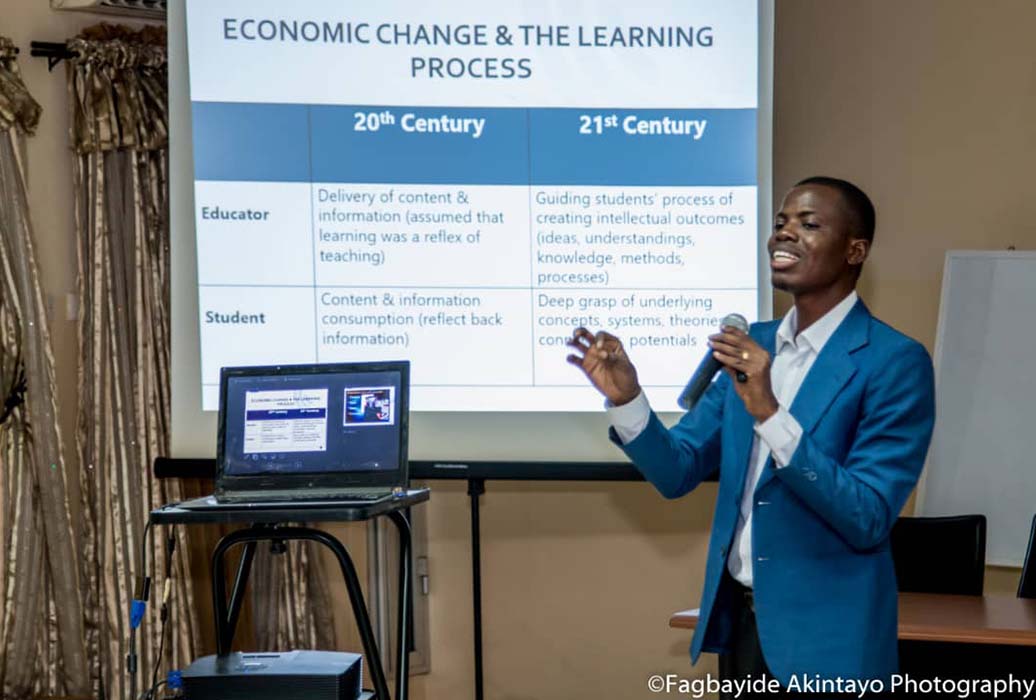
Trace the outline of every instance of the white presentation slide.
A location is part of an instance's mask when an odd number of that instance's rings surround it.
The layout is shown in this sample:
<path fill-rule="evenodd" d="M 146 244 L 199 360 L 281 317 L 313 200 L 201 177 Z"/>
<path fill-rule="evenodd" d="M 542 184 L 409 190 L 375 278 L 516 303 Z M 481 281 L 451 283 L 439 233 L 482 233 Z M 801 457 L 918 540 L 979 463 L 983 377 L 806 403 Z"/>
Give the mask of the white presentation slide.
<path fill-rule="evenodd" d="M 321 452 L 327 449 L 328 389 L 246 391 L 245 402 L 244 443 L 243 451 L 245 455 L 257 455 L 265 453 Z"/>
<path fill-rule="evenodd" d="M 654 407 L 668 411 L 706 350 L 705 339 L 730 312 L 756 321 L 759 305 L 758 134 L 758 0 L 681 0 L 634 3 L 572 3 L 559 0 L 504 3 L 458 0 L 443 3 L 250 0 L 187 0 L 203 409 L 216 410 L 221 366 L 410 359 L 412 411 L 601 411 L 602 399 L 566 360 L 568 339 L 577 326 L 614 333 L 624 341 Z"/>

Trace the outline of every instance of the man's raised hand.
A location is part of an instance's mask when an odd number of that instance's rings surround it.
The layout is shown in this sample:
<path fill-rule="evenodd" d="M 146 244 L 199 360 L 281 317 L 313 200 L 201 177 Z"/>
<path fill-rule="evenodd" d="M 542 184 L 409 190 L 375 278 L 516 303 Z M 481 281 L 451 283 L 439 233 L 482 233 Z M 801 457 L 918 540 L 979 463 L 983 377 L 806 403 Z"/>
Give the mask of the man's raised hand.
<path fill-rule="evenodd" d="M 567 361 L 581 369 L 593 385 L 614 405 L 622 405 L 635 399 L 641 391 L 636 370 L 625 351 L 619 339 L 603 331 L 594 334 L 580 326 L 566 344 L 575 351 L 567 357 Z"/>

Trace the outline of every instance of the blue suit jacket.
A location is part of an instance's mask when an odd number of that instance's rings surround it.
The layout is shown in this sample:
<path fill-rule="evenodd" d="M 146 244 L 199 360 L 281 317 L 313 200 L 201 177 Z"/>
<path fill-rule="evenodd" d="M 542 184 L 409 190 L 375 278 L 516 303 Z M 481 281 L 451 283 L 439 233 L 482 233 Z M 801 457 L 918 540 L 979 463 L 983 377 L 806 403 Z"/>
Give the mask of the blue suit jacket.
<path fill-rule="evenodd" d="M 776 470 L 771 459 L 757 485 L 753 515 L 752 540 L 755 604 L 760 641 L 768 668 L 785 685 L 793 675 L 886 680 L 897 668 L 897 588 L 889 544 L 889 532 L 922 470 L 934 423 L 934 381 L 930 358 L 924 347 L 874 318 L 859 301 L 827 342 L 801 386 L 790 411 L 805 431 L 789 465 Z M 668 431 L 653 413 L 645 430 L 622 449 L 662 494 L 671 499 L 686 494 L 719 468 L 719 487 L 706 570 L 699 623 L 690 647 L 693 662 L 702 651 L 719 652 L 728 649 L 734 607 L 721 583 L 738 517 L 754 434 L 754 419 L 747 413 L 727 374 L 723 372 L 692 411 Z M 774 355 L 777 321 L 752 325 L 750 335 Z"/>

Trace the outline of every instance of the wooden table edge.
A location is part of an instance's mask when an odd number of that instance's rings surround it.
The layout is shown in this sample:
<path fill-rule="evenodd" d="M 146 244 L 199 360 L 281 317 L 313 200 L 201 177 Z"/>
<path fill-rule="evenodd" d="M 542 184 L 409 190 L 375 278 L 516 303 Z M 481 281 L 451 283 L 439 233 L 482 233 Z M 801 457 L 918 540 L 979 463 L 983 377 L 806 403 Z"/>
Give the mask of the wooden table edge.
<path fill-rule="evenodd" d="M 670 617 L 669 622 L 669 627 L 675 629 L 695 629 L 700 613 L 700 609 L 696 608 L 673 613 Z"/>
<path fill-rule="evenodd" d="M 967 644 L 998 645 L 1028 647 L 1036 647 L 1036 635 L 1020 633 L 1016 630 L 1003 630 L 997 629 L 977 631 L 966 628 L 941 628 L 936 632 L 927 627 L 912 625 L 900 625 L 897 639 L 909 641 L 919 641 Z"/>
<path fill-rule="evenodd" d="M 935 631 L 928 625 L 905 624 L 901 622 L 898 631 L 899 640 L 992 645 L 1000 645 L 1036 647 L 1036 635 L 1021 633 L 1017 630 L 1003 629 L 986 629 L 978 631 L 963 627 L 942 627 Z M 695 608 L 676 612 L 669 617 L 669 628 L 695 630 L 699 619 L 700 609 Z"/>

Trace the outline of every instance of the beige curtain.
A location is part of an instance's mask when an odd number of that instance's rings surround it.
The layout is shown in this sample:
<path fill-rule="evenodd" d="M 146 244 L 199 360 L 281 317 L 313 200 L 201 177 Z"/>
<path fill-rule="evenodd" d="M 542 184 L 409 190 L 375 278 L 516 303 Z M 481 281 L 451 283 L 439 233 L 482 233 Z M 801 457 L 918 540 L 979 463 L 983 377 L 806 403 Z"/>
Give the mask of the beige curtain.
<path fill-rule="evenodd" d="M 148 687 L 161 640 L 156 610 L 166 578 L 172 578 L 171 614 L 160 678 L 168 668 L 183 667 L 201 646 L 192 591 L 185 573 L 190 570 L 184 529 L 177 530 L 178 543 L 171 571 L 164 568 L 167 556 L 166 530 L 159 530 L 145 543 L 142 536 L 149 511 L 165 502 L 181 499 L 179 483 L 153 480 L 150 467 L 155 457 L 169 453 L 169 280 L 166 55 L 162 30 L 153 28 L 138 34 L 103 25 L 67 43 L 76 55 L 68 69 L 80 297 L 79 366 L 80 417 L 76 437 L 83 499 L 87 604 L 93 614 L 88 643 L 98 667 L 95 689 L 99 697 L 130 698 L 126 661 L 130 631 L 128 615 L 142 569 L 142 551 L 147 550 L 147 569 L 154 581 L 153 598 L 137 640 L 138 666 L 149 674 L 138 673 L 137 694 Z"/>
<path fill-rule="evenodd" d="M 102 24 L 68 44 L 77 55 L 69 67 L 81 306 L 79 382 L 81 406 L 76 441 L 83 474 L 84 511 L 88 514 L 86 559 L 91 597 L 87 605 L 98 613 L 90 638 L 91 650 L 101 661 L 103 685 L 109 698 L 126 698 L 127 611 L 133 596 L 147 512 L 154 507 L 183 497 L 183 488 L 177 481 L 158 482 L 151 477 L 150 466 L 156 456 L 169 454 L 170 364 L 167 73 L 163 31 L 150 28 L 138 33 Z M 333 641 L 326 586 L 304 583 L 324 581 L 319 558 L 294 545 L 272 563 L 265 552 L 256 560 L 251 588 L 253 635 L 257 648 L 331 648 Z M 208 568 L 205 560 L 188 561 L 187 537 L 204 540 L 212 534 L 180 527 L 173 571 L 156 571 L 157 589 L 170 573 L 175 583 L 172 620 L 163 668 L 182 667 L 200 653 L 212 653 L 211 621 L 197 615 L 209 590 L 193 590 L 185 573 Z M 159 645 L 158 626 L 152 620 L 139 644 L 141 666 L 151 669 Z M 152 572 L 165 562 L 164 535 L 149 548 Z"/>
<path fill-rule="evenodd" d="M 268 547 L 259 547 L 254 561 L 251 596 L 254 642 L 256 650 L 282 650 L 305 649 L 333 650 L 338 648 L 335 640 L 328 575 L 341 579 L 338 569 L 325 573 L 319 545 L 306 542 L 288 543 L 287 552 L 273 555 Z"/>
<path fill-rule="evenodd" d="M 62 441 L 57 422 L 53 356 L 36 261 L 29 215 L 24 138 L 35 130 L 41 111 L 21 81 L 11 41 L 0 37 L 0 391 L 4 392 L 0 415 L 0 643 L 0 696 L 12 700 L 42 696 L 91 698 L 80 575 L 78 537 L 72 522 Z"/>

